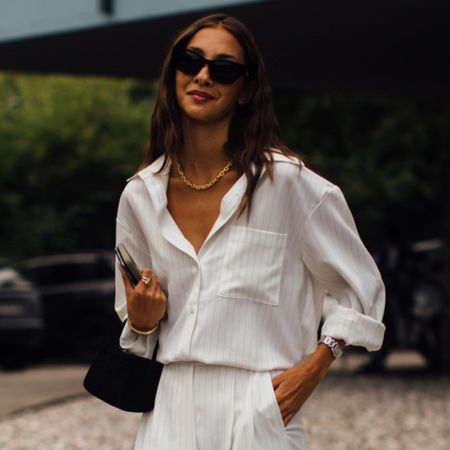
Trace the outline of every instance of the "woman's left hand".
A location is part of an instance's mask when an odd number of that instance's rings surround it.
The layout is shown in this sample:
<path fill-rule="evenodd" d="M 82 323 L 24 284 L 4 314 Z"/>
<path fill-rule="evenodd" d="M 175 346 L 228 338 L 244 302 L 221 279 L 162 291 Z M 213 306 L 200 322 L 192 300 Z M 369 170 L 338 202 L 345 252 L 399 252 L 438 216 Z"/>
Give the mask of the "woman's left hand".
<path fill-rule="evenodd" d="M 273 378 L 272 383 L 285 427 L 300 409 L 311 394 L 324 377 L 333 360 L 328 348 L 324 349 L 319 346 L 318 350 L 306 361 L 284 371 Z"/>

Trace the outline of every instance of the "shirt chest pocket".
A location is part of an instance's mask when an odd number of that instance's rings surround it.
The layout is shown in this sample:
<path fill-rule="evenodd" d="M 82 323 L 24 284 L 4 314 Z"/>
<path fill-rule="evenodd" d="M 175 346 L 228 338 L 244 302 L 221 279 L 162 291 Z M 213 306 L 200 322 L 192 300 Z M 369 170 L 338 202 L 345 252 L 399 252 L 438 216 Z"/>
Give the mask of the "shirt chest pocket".
<path fill-rule="evenodd" d="M 287 234 L 266 231 L 238 226 L 231 226 L 223 264 L 221 271 L 217 296 L 235 299 L 249 300 L 275 306 L 279 304 L 279 294 L 281 281 L 282 269 L 285 253 Z"/>

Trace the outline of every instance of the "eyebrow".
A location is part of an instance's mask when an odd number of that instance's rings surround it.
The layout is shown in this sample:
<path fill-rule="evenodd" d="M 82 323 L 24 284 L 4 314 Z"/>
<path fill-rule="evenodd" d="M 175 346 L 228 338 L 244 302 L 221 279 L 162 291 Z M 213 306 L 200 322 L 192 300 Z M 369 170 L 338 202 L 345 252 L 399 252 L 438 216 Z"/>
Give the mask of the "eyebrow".
<path fill-rule="evenodd" d="M 236 57 L 232 55 L 224 53 L 219 53 L 221 54 L 216 55 L 214 59 L 229 59 L 234 61 L 240 63 Z M 191 46 L 188 47 L 188 49 L 196 52 L 204 56 L 204 54 L 203 50 L 197 47 Z"/>

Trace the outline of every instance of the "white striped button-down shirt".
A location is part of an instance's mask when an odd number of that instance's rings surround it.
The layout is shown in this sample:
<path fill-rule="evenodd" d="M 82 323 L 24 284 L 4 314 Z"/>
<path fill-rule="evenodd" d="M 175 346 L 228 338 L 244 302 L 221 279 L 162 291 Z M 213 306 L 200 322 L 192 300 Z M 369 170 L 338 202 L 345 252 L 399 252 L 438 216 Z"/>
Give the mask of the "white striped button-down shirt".
<path fill-rule="evenodd" d="M 117 243 L 123 242 L 140 267 L 152 267 L 168 297 L 167 320 L 162 321 L 157 331 L 149 336 L 137 335 L 125 324 L 120 340 L 121 347 L 136 354 L 150 357 L 159 338 L 158 360 L 163 363 L 187 361 L 211 365 L 231 366 L 258 371 L 284 369 L 294 366 L 314 351 L 326 292 L 330 292 L 337 302 L 328 312 L 321 333 L 345 340 L 348 345 L 362 346 L 372 351 L 381 348 L 385 327 L 381 321 L 384 309 L 385 297 L 384 287 L 375 263 L 361 241 L 351 214 L 340 189 L 293 159 L 275 153 L 273 166 L 274 180 L 264 171 L 255 191 L 249 221 L 245 212 L 238 218 L 237 210 L 248 183 L 243 174 L 222 199 L 219 215 L 198 254 L 182 233 L 167 209 L 166 191 L 169 177 L 169 167 L 157 174 L 163 160 L 162 156 L 129 180 L 120 199 L 117 217 Z M 116 273 L 116 311 L 123 321 L 127 317 L 125 292 L 120 274 Z"/>

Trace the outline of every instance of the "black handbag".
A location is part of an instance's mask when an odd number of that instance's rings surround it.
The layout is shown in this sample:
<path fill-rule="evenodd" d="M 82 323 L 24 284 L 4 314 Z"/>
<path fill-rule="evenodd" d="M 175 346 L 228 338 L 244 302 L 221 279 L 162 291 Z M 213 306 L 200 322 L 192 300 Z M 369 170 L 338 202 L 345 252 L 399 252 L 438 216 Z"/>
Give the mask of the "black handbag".
<path fill-rule="evenodd" d="M 84 388 L 92 395 L 115 407 L 128 412 L 147 412 L 153 410 L 157 390 L 163 367 L 164 365 L 155 360 L 158 347 L 157 343 L 151 359 L 141 357 L 125 351 L 117 344 L 108 344 L 100 349 L 96 358 L 86 373 L 83 383 Z"/>

